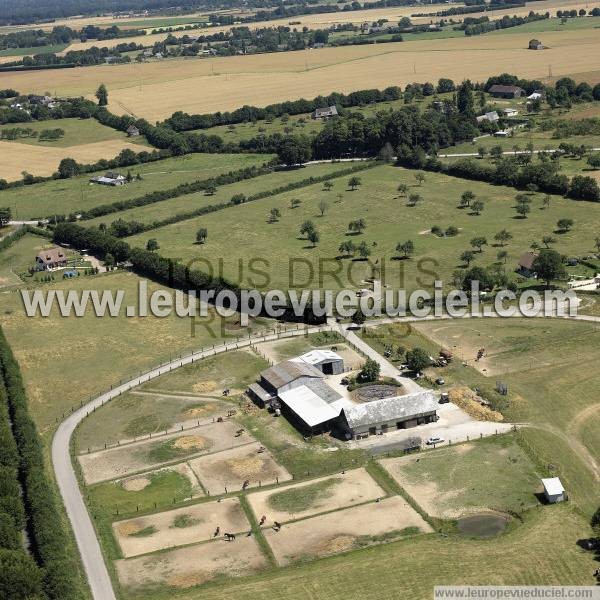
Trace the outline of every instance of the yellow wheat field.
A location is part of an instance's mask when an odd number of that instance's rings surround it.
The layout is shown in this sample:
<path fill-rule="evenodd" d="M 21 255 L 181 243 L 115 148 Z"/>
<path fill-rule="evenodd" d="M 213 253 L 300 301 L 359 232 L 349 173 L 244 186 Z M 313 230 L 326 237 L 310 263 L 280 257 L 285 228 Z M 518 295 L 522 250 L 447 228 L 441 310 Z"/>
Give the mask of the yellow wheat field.
<path fill-rule="evenodd" d="M 59 95 L 83 95 L 91 97 L 100 83 L 107 84 L 111 110 L 120 114 L 126 112 L 154 121 L 164 118 L 178 110 L 197 113 L 233 109 L 246 104 L 261 106 L 274 102 L 303 97 L 309 98 L 334 91 L 349 92 L 353 90 L 406 84 L 415 81 L 434 81 L 443 76 L 459 81 L 466 77 L 480 81 L 495 73 L 510 72 L 529 78 L 548 77 L 550 67 L 553 76 L 587 74 L 594 69 L 593 56 L 600 56 L 600 36 L 596 30 L 544 32 L 544 42 L 549 48 L 542 51 L 530 51 L 526 49 L 531 33 L 413 41 L 400 43 L 336 48 L 246 56 L 165 60 L 161 62 L 68 69 L 56 71 L 3 74 L 3 87 L 12 87 L 23 92 L 43 92 L 48 90 Z"/>
<path fill-rule="evenodd" d="M 0 178 L 10 181 L 20 179 L 24 170 L 36 176 L 48 176 L 56 171 L 61 160 L 66 157 L 73 158 L 79 162 L 84 163 L 94 162 L 100 159 L 107 159 L 114 158 L 121 150 L 128 148 L 136 152 L 140 151 L 142 147 L 120 140 L 109 140 L 105 141 L 61 148 L 55 148 L 40 146 L 36 146 L 14 142 L 0 141 Z"/>

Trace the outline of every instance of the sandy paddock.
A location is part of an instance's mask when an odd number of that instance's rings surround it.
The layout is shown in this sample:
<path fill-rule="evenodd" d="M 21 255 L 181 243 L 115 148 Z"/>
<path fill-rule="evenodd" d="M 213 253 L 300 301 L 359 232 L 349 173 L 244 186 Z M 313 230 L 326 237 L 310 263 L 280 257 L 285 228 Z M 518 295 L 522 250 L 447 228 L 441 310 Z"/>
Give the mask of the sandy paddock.
<path fill-rule="evenodd" d="M 115 564 L 119 580 L 124 587 L 134 588 L 149 585 L 164 585 L 174 588 L 187 588 L 204 583 L 218 576 L 236 577 L 250 574 L 267 566 L 265 559 L 253 537 L 240 537 L 234 542 L 216 541 L 142 557 L 117 560 Z"/>
<path fill-rule="evenodd" d="M 156 448 L 172 440 L 174 444 L 184 449 L 190 450 L 189 454 L 181 454 L 181 461 L 193 456 L 210 452 L 217 452 L 254 441 L 254 438 L 245 432 L 237 438 L 235 432 L 240 428 L 238 424 L 231 420 L 227 420 L 221 423 L 210 423 L 183 431 L 88 454 L 83 454 L 78 457 L 86 484 L 92 484 L 113 479 L 153 468 L 169 462 L 176 462 L 177 456 L 170 460 L 160 461 L 154 460 L 148 455 Z"/>
<path fill-rule="evenodd" d="M 279 466 L 268 451 L 258 452 L 261 445 L 257 442 L 225 451 L 207 455 L 189 461 L 190 466 L 206 490 L 211 494 L 218 494 L 223 493 L 225 487 L 230 491 L 240 490 L 245 479 L 250 481 L 250 487 L 256 487 L 260 484 L 267 484 L 290 480 L 291 476 L 283 467 Z"/>
<path fill-rule="evenodd" d="M 372 536 L 380 536 L 409 527 L 418 527 L 421 532 L 432 532 L 428 523 L 400 497 L 394 496 L 375 503 L 352 507 L 330 514 L 326 514 L 284 525 L 279 532 L 269 529 L 264 532 L 266 538 L 273 551 L 279 565 L 285 565 L 300 559 L 318 557 L 342 552 L 378 541 L 367 539 Z M 361 536 L 369 536 L 361 539 Z"/>
<path fill-rule="evenodd" d="M 128 491 L 141 491 L 151 483 L 151 476 L 155 474 L 167 471 L 173 471 L 182 475 L 188 479 L 192 487 L 192 492 L 196 497 L 203 492 L 196 476 L 190 467 L 187 463 L 181 463 L 171 467 L 160 469 L 141 475 L 137 475 L 118 481 L 122 488 Z"/>
<path fill-rule="evenodd" d="M 272 490 L 254 493 L 247 497 L 259 521 L 262 515 L 267 516 L 266 525 L 272 526 L 274 521 L 281 523 L 370 501 L 385 496 L 384 492 L 363 468 L 330 477 L 325 477 L 293 485 L 289 485 Z M 330 495 L 319 500 L 309 509 L 292 514 L 288 512 L 273 509 L 268 501 L 271 497 L 286 490 L 297 489 L 329 479 L 335 479 L 339 482 L 328 489 Z"/>
<path fill-rule="evenodd" d="M 213 539 L 216 528 L 220 527 L 221 537 L 224 532 L 237 533 L 250 530 L 250 525 L 237 498 L 228 498 L 218 502 L 208 502 L 113 523 L 113 532 L 125 557 L 130 557 L 178 546 L 190 544 Z M 187 517 L 189 525 L 184 527 L 178 527 L 174 525 L 176 517 Z M 134 534 L 152 526 L 156 531 L 149 535 L 138 536 Z"/>

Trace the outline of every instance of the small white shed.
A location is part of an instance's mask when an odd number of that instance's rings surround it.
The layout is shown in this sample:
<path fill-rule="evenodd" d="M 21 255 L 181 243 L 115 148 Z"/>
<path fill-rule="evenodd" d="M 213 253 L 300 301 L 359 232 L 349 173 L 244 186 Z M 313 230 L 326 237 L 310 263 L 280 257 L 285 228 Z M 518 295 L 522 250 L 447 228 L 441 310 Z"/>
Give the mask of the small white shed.
<path fill-rule="evenodd" d="M 562 483 L 558 477 L 552 478 L 546 478 L 541 480 L 544 488 L 544 493 L 548 502 L 551 503 L 557 503 L 566 500 L 565 490 Z"/>

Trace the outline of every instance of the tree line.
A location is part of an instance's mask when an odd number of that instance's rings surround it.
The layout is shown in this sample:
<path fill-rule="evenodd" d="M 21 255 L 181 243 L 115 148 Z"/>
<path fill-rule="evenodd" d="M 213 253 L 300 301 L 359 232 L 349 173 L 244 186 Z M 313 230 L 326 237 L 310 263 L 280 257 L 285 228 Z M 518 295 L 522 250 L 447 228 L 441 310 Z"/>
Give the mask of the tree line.
<path fill-rule="evenodd" d="M 29 415 L 26 396 L 18 364 L 2 331 L 0 329 L 0 370 L 3 387 L 0 391 L 12 421 L 12 429 L 18 455 L 19 478 L 22 484 L 27 528 L 30 537 L 33 556 L 39 565 L 39 572 L 34 569 L 30 560 L 19 559 L 6 561 L 6 557 L 0 549 L 0 557 L 7 564 L 9 571 L 0 570 L 0 581 L 13 586 L 8 588 L 8 598 L 32 598 L 36 595 L 35 585 L 50 600 L 78 600 L 84 597 L 77 576 L 77 567 L 68 553 L 69 544 L 52 486 L 46 473 L 42 444 L 33 421 Z M 3 451 L 13 455 L 7 459 L 15 461 L 14 446 L 7 440 L 9 446 L 0 445 Z M 13 576 L 13 582 L 5 581 L 7 576 Z"/>

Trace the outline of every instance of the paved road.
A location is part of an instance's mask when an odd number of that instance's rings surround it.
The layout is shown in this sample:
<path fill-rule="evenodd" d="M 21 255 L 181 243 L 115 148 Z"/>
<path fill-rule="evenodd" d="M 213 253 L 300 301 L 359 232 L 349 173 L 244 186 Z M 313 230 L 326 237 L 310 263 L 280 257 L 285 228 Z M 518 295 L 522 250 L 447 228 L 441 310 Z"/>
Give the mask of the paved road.
<path fill-rule="evenodd" d="M 77 543 L 94 600 L 115 600 L 116 598 L 91 518 L 86 507 L 77 481 L 70 454 L 70 441 L 75 428 L 90 412 L 123 393 L 141 384 L 182 366 L 213 355 L 263 342 L 298 336 L 313 332 L 338 330 L 343 334 L 347 341 L 378 362 L 382 368 L 382 374 L 398 379 L 409 392 L 421 390 L 420 386 L 412 380 L 401 376 L 396 368 L 355 334 L 339 325 L 332 323 L 319 327 L 303 328 L 258 336 L 202 350 L 152 369 L 129 381 L 119 385 L 99 396 L 71 414 L 58 427 L 52 443 L 52 460 L 58 485 Z M 374 320 L 367 322 L 367 327 L 388 322 L 409 322 L 423 319 L 411 317 Z M 572 319 L 600 322 L 600 317 L 577 316 Z"/>
<path fill-rule="evenodd" d="M 437 156 L 440 158 L 465 157 L 478 157 L 480 153 L 474 152 L 476 153 L 467 153 L 445 154 L 438 154 Z M 520 150 L 516 151 L 503 151 L 502 155 L 525 155 L 531 153 L 527 150 Z M 546 153 L 554 153 L 561 152 L 561 149 L 550 149 L 546 150 L 542 149 L 543 150 L 535 150 L 532 152 L 533 154 Z M 590 148 L 589 151 L 599 151 L 600 148 Z"/>

